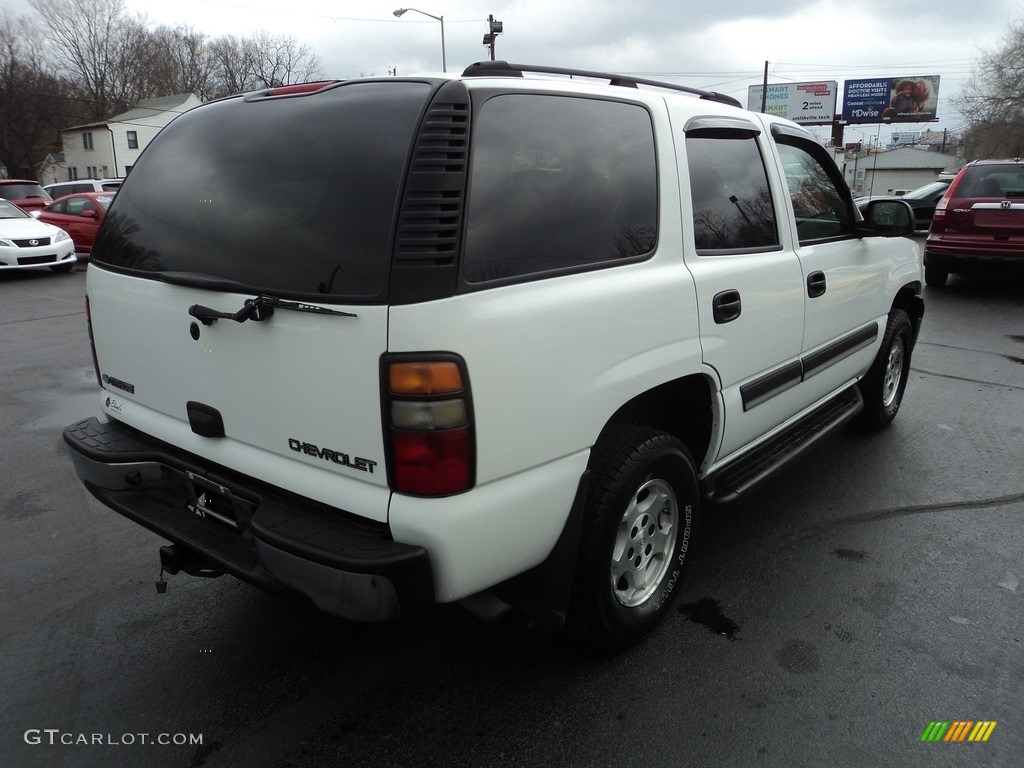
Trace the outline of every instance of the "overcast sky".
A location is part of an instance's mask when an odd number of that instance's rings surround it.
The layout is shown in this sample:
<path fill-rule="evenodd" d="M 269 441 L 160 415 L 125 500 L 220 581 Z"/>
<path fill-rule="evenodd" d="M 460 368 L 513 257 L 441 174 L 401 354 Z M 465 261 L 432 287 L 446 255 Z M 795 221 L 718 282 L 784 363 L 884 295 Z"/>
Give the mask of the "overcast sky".
<path fill-rule="evenodd" d="M 962 120 L 950 104 L 983 49 L 998 47 L 1010 21 L 1024 20 L 1024 0 L 683 0 L 416 0 L 419 10 L 443 18 L 449 72 L 489 56 L 482 43 L 489 13 L 505 24 L 497 43 L 497 57 L 519 63 L 534 63 L 645 75 L 726 92 L 746 103 L 747 85 L 760 83 L 766 59 L 769 63 L 769 82 L 828 80 L 843 80 L 882 76 L 941 75 L 937 123 L 900 126 L 906 130 L 956 128 Z M 411 10 L 398 20 L 391 12 L 401 6 L 392 0 L 124 0 L 130 11 L 145 14 L 153 23 L 186 24 L 213 37 L 228 33 L 246 35 L 261 29 L 288 34 L 312 46 L 321 59 L 325 75 L 330 78 L 439 71 L 441 66 L 441 23 Z M 874 127 L 853 128 L 846 140 L 857 140 L 858 129 L 870 136 Z M 0 0 L 0 4 L 13 3 L 21 13 L 28 0 Z"/>

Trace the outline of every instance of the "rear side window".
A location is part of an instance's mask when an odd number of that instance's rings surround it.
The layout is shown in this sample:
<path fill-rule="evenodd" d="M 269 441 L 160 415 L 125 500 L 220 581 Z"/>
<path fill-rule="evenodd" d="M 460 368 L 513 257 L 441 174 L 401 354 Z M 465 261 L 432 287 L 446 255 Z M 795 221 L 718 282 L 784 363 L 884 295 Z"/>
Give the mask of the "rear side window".
<path fill-rule="evenodd" d="M 764 163 L 754 136 L 746 132 L 718 131 L 706 136 L 697 133 L 687 136 L 686 142 L 691 191 L 693 203 L 695 246 L 699 253 L 719 251 L 745 251 L 770 249 L 780 246 L 775 212 Z"/>
<path fill-rule="evenodd" d="M 410 148 L 432 86 L 426 82 L 358 82 L 303 96 L 234 98 L 200 107 L 173 121 L 149 146 L 117 193 L 92 254 L 95 261 L 127 270 L 163 274 L 167 280 L 186 282 L 194 276 L 224 281 L 237 290 L 296 297 L 327 297 L 370 302 L 386 296 L 396 209 Z"/>
<path fill-rule="evenodd" d="M 530 94 L 504 94 L 488 99 L 475 117 L 472 144 L 468 221 L 463 259 L 463 277 L 470 284 L 614 264 L 651 253 L 657 241 L 657 171 L 652 122 L 645 108 L 634 104 L 572 97 Z"/>

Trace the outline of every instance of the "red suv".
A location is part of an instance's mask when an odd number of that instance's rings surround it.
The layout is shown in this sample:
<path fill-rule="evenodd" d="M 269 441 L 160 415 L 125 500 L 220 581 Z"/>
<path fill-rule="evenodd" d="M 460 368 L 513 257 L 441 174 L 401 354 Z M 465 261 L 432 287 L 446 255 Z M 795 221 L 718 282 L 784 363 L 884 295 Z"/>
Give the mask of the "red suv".
<path fill-rule="evenodd" d="M 963 167 L 937 205 L 926 243 L 924 259 L 926 284 L 939 288 L 944 285 L 950 273 L 958 274 L 1007 268 L 1024 269 L 1024 159 L 1009 160 L 981 160 L 972 162 Z"/>

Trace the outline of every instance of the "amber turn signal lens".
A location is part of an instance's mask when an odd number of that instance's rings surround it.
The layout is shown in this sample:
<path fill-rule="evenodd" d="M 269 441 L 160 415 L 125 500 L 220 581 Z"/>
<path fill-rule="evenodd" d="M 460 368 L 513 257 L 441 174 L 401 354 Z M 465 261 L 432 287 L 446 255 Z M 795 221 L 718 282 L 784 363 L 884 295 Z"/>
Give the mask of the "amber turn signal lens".
<path fill-rule="evenodd" d="M 391 393 L 402 395 L 425 395 L 455 393 L 463 390 L 463 380 L 458 365 L 453 362 L 401 362 L 391 364 L 389 368 L 389 388 Z"/>

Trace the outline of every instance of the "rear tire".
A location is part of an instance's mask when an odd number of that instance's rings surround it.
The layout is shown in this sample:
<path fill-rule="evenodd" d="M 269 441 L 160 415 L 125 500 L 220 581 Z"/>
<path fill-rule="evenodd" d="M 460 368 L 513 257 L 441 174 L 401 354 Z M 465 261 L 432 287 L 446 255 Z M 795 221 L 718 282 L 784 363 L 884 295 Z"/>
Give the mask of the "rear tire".
<path fill-rule="evenodd" d="M 675 436 L 653 429 L 631 426 L 611 427 L 595 449 L 568 621 L 568 630 L 586 643 L 608 650 L 626 647 L 651 633 L 670 611 L 680 589 L 699 509 L 700 496 L 696 470 L 687 448 Z"/>
<path fill-rule="evenodd" d="M 865 406 L 860 415 L 860 424 L 868 429 L 877 430 L 885 427 L 893 421 L 900 407 L 908 380 L 913 342 L 913 329 L 908 314 L 900 309 L 893 309 L 889 315 L 881 347 L 872 366 L 860 384 Z"/>
<path fill-rule="evenodd" d="M 944 287 L 948 278 L 948 271 L 940 269 L 935 267 L 925 266 L 925 281 L 928 286 L 937 288 Z"/>

